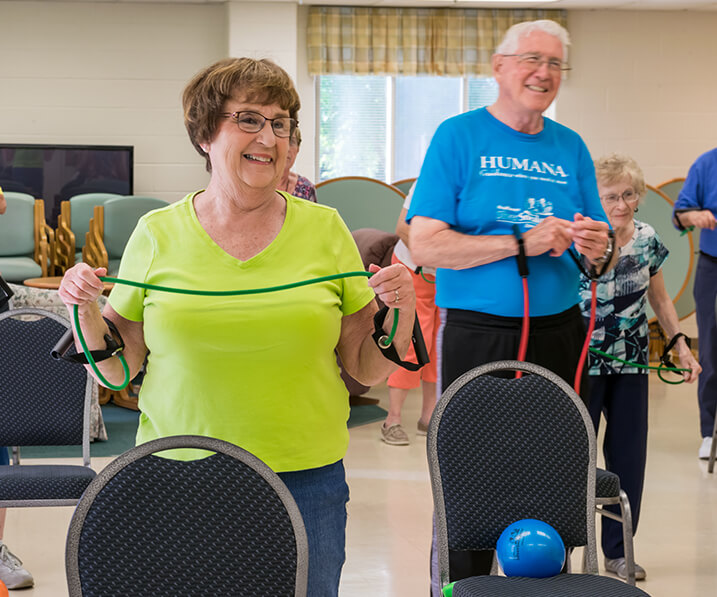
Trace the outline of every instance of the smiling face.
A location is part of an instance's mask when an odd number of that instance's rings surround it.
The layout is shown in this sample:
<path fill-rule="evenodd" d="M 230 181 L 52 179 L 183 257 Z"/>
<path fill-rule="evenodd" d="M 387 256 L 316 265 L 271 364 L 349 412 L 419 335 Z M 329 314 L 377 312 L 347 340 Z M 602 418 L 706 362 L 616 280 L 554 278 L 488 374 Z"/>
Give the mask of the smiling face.
<path fill-rule="evenodd" d="M 493 58 L 494 75 L 499 85 L 499 101 L 504 109 L 518 116 L 540 115 L 548 108 L 555 98 L 561 83 L 561 72 L 549 69 L 547 60 L 556 60 L 560 62 L 564 60 L 562 42 L 556 37 L 540 30 L 535 30 L 521 38 L 514 53 L 518 55 L 531 54 L 540 55 L 542 62 L 537 69 L 520 60 L 518 56 L 495 54 Z"/>
<path fill-rule="evenodd" d="M 281 177 L 287 162 L 289 143 L 289 137 L 277 137 L 272 130 L 271 122 L 267 121 L 259 132 L 249 133 L 242 131 L 233 119 L 223 118 L 218 125 L 215 136 L 205 149 L 210 158 L 212 166 L 212 178 L 218 177 L 222 184 L 252 189 L 273 191 Z M 276 104 L 268 105 L 247 103 L 236 99 L 230 99 L 225 103 L 223 112 L 250 111 L 260 114 L 266 118 L 288 117 L 290 113 Z"/>
<path fill-rule="evenodd" d="M 626 177 L 610 184 L 603 184 L 598 181 L 598 190 L 602 205 L 612 228 L 617 232 L 621 230 L 629 230 L 633 225 L 634 212 L 637 203 L 629 204 L 624 201 L 623 196 L 627 190 L 634 191 L 635 187 L 630 177 Z M 609 200 L 604 199 L 609 196 Z"/>

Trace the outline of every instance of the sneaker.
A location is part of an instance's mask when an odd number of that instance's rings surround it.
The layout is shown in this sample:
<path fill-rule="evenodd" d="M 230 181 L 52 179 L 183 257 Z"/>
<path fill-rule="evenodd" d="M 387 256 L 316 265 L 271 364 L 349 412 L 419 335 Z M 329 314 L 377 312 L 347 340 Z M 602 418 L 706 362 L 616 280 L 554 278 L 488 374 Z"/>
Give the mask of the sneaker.
<path fill-rule="evenodd" d="M 417 424 L 417 435 L 422 436 L 426 436 L 427 434 L 428 428 L 428 424 L 423 422 L 420 418 Z"/>
<path fill-rule="evenodd" d="M 0 580 L 5 584 L 8 589 L 16 589 L 32 587 L 34 584 L 34 580 L 31 574 L 27 570 L 23 568 L 21 560 L 8 550 L 6 545 L 0 541 Z"/>
<path fill-rule="evenodd" d="M 393 424 L 386 428 L 385 424 L 381 426 L 381 437 L 384 442 L 390 445 L 409 445 L 409 439 L 407 434 L 400 424 Z"/>
<path fill-rule="evenodd" d="M 627 565 L 625 557 L 612 559 L 606 558 L 604 563 L 606 571 L 616 574 L 620 579 L 627 580 Z M 646 579 L 646 572 L 644 568 L 636 563 L 635 564 L 635 579 L 639 581 Z"/>
<path fill-rule="evenodd" d="M 700 446 L 698 454 L 699 459 L 705 460 L 709 460 L 712 443 L 712 437 L 704 437 Z"/>

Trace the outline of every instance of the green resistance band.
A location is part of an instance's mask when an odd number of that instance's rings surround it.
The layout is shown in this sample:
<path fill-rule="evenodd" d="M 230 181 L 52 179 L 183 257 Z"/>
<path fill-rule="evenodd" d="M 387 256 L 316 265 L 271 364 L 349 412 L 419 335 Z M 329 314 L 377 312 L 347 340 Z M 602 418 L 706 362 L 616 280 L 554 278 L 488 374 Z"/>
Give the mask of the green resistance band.
<path fill-rule="evenodd" d="M 684 368 L 676 368 L 666 367 L 663 365 L 656 366 L 644 365 L 621 359 L 594 348 L 590 348 L 589 350 L 594 353 L 608 359 L 639 368 L 651 370 L 656 370 L 661 381 L 671 385 L 678 385 L 685 382 L 684 378 L 678 381 L 670 381 L 662 376 L 662 371 L 669 371 L 677 373 L 685 372 L 691 370 Z"/>
<path fill-rule="evenodd" d="M 371 277 L 374 273 L 363 271 L 355 271 L 330 275 L 282 285 L 255 289 L 220 291 L 212 291 L 184 289 L 149 284 L 105 276 L 98 277 L 101 281 L 130 286 L 150 290 L 188 295 L 207 296 L 237 296 L 259 294 L 285 290 L 322 282 L 351 277 Z M 79 324 L 78 306 L 74 305 L 73 311 L 74 315 L 75 332 L 89 364 L 93 371 L 101 382 L 111 390 L 123 390 L 130 382 L 130 375 L 129 368 L 123 354 L 119 353 L 118 355 L 124 371 L 125 378 L 121 385 L 114 385 L 109 383 L 99 370 L 91 354 Z M 386 339 L 384 345 L 390 346 L 397 331 L 399 311 L 394 308 L 394 319 L 391 332 Z"/>

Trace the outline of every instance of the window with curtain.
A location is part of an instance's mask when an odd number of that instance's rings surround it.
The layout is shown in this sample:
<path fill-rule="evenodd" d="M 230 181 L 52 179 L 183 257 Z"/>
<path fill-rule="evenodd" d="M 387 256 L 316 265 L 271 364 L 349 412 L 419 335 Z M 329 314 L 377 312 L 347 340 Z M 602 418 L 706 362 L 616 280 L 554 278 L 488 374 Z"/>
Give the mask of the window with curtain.
<path fill-rule="evenodd" d="M 438 125 L 449 116 L 493 103 L 497 95 L 497 85 L 490 75 L 492 53 L 508 28 L 521 21 L 548 18 L 566 26 L 567 12 L 559 10 L 341 7 L 310 6 L 307 36 L 309 73 L 317 76 L 319 145 L 318 180 L 351 175 L 367 176 L 388 182 L 417 176 L 425 152 Z"/>

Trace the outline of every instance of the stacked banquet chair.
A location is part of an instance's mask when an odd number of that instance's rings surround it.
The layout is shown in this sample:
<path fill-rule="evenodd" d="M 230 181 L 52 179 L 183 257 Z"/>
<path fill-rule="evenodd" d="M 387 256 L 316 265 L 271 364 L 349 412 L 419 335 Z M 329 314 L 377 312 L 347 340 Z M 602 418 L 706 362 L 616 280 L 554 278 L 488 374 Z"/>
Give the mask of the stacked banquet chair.
<path fill-rule="evenodd" d="M 172 597 L 187 595 L 305 597 L 307 588 L 308 546 L 304 524 L 295 501 L 278 476 L 256 457 L 235 445 L 209 437 L 175 436 L 151 441 L 129 450 L 102 470 L 88 488 L 77 507 L 69 528 L 66 550 L 66 569 L 70 597 L 96 597 L 110 595 L 141 597 Z M 177 448 L 209 450 L 213 455 L 185 461 L 156 455 L 160 452 Z"/>
<path fill-rule="evenodd" d="M 441 588 L 451 583 L 449 567 L 449 550 L 494 550 L 503 530 L 515 521 L 531 518 L 547 522 L 558 531 L 569 553 L 576 547 L 583 547 L 587 574 L 568 573 L 546 578 L 508 577 L 489 575 L 458 580 L 453 587 L 453 597 L 493 597 L 525 595 L 560 595 L 644 597 L 648 593 L 616 579 L 598 576 L 595 530 L 596 486 L 596 439 L 589 413 L 578 395 L 559 377 L 537 365 L 512 361 L 502 361 L 475 368 L 452 383 L 437 404 L 429 426 L 427 447 L 436 518 L 439 576 Z M 516 380 L 515 371 L 523 371 L 522 377 Z"/>
<path fill-rule="evenodd" d="M 168 206 L 167 202 L 153 197 L 131 196 L 123 196 L 107 200 L 104 204 L 94 207 L 86 242 L 82 253 L 83 261 L 94 267 L 106 267 L 110 276 L 116 275 L 122 255 L 131 234 L 140 218 L 150 211 Z"/>
<path fill-rule="evenodd" d="M 69 201 L 63 201 L 60 205 L 60 214 L 58 218 L 56 233 L 57 247 L 57 265 L 58 273 L 62 274 L 76 263 L 82 260 L 82 252 L 86 242 L 86 237 L 89 231 L 89 225 L 95 206 L 103 205 L 106 201 L 122 196 L 111 193 L 85 193 L 71 197 Z"/>
<path fill-rule="evenodd" d="M 44 212 L 44 202 L 27 194 L 14 192 L 4 192 L 8 210 L 0 218 L 0 271 L 7 282 L 22 283 L 24 279 L 49 276 L 54 274 L 55 251 L 54 232 L 46 223 Z"/>
<path fill-rule="evenodd" d="M 85 369 L 53 358 L 50 353 L 69 328 L 70 324 L 66 318 L 42 309 L 23 308 L 10 310 L 0 314 L 0 400 L 3 409 L 0 418 L 0 444 L 12 447 L 13 465 L 0 466 L 0 507 L 55 506 L 75 505 L 95 474 L 90 467 L 90 417 L 91 399 L 94 382 Z M 21 461 L 21 449 L 26 446 L 78 446 L 78 456 L 81 448 L 83 465 L 29 464 Z"/>

